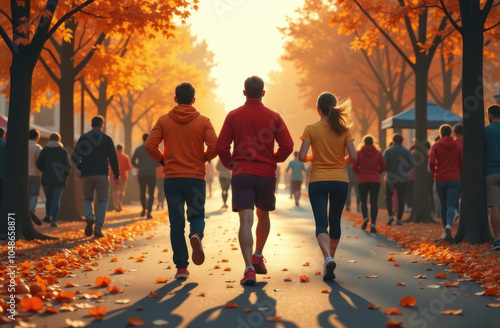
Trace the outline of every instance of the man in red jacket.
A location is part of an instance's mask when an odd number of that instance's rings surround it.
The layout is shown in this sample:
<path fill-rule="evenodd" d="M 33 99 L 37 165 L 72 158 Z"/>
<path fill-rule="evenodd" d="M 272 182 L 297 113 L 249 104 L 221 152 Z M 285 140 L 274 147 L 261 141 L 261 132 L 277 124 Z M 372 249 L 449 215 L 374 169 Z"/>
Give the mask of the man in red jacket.
<path fill-rule="evenodd" d="M 247 100 L 244 105 L 230 112 L 227 116 L 223 126 L 216 146 L 217 152 L 224 166 L 232 171 L 232 206 L 234 211 L 239 213 L 240 218 L 239 241 L 246 268 L 241 284 L 246 285 L 254 285 L 256 281 L 256 273 L 263 274 L 267 273 L 262 252 L 270 230 L 269 211 L 275 210 L 276 163 L 285 161 L 293 150 L 293 141 L 285 124 L 279 114 L 269 109 L 262 104 L 262 98 L 265 94 L 263 80 L 255 75 L 246 79 L 243 92 Z M 253 242 L 252 229 L 254 204 L 257 209 L 256 251 L 252 256 Z M 278 150 L 274 152 L 274 140 L 279 144 Z M 233 153 L 231 155 L 231 145 L 234 141 Z"/>

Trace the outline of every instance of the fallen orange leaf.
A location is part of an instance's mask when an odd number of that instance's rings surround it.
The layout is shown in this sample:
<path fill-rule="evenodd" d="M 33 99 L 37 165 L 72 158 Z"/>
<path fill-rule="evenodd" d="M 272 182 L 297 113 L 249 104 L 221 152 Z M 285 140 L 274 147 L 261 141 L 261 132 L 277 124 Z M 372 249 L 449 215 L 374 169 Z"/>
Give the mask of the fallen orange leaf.
<path fill-rule="evenodd" d="M 115 294 L 123 292 L 124 291 L 120 288 L 116 286 L 112 286 L 107 288 L 107 291 L 113 294 Z"/>
<path fill-rule="evenodd" d="M 228 262 L 228 259 L 222 259 L 221 262 L 225 262 L 224 263 Z"/>
<path fill-rule="evenodd" d="M 435 276 L 436 279 L 443 279 L 447 278 L 447 274 L 444 272 L 439 272 L 441 273 L 436 273 Z"/>
<path fill-rule="evenodd" d="M 160 296 L 156 293 L 150 292 L 151 293 L 147 296 L 150 298 L 157 298 Z"/>
<path fill-rule="evenodd" d="M 322 275 L 322 273 L 320 272 L 315 272 L 315 275 Z"/>
<path fill-rule="evenodd" d="M 91 266 L 87 265 L 84 267 L 84 271 L 93 271 L 94 270 Z"/>
<path fill-rule="evenodd" d="M 286 268 L 284 268 L 280 271 L 288 271 L 288 269 Z"/>
<path fill-rule="evenodd" d="M 135 327 L 144 326 L 146 323 L 139 317 L 129 317 L 127 320 L 127 326 L 131 326 Z"/>
<path fill-rule="evenodd" d="M 310 280 L 310 278 L 309 277 L 305 275 L 301 275 L 299 279 L 300 282 L 309 282 Z"/>
<path fill-rule="evenodd" d="M 57 314 L 59 311 L 56 309 L 49 307 L 47 307 L 44 312 L 44 313 L 49 314 Z"/>
<path fill-rule="evenodd" d="M 444 284 L 446 287 L 455 287 L 459 285 L 459 282 L 452 282 L 454 283 L 447 281 L 445 281 Z"/>
<path fill-rule="evenodd" d="M 281 320 L 281 317 L 277 316 L 273 317 L 266 317 L 266 320 L 269 322 L 277 322 Z"/>
<path fill-rule="evenodd" d="M 225 267 L 223 271 L 231 271 L 231 268 L 230 267 L 226 267 L 226 269 Z"/>
<path fill-rule="evenodd" d="M 96 307 L 95 307 L 88 309 L 88 313 L 92 316 L 104 316 L 106 314 L 106 310 L 104 306 L 98 306 Z"/>
<path fill-rule="evenodd" d="M 330 290 L 326 289 L 324 289 L 320 292 L 323 293 L 330 293 Z"/>
<path fill-rule="evenodd" d="M 461 309 L 454 310 L 452 309 L 447 309 L 449 310 L 444 310 L 440 313 L 447 315 L 458 315 L 462 314 L 463 310 Z"/>
<path fill-rule="evenodd" d="M 399 267 L 400 265 L 400 263 L 394 263 L 394 265 L 392 266 Z"/>
<path fill-rule="evenodd" d="M 93 263 L 92 261 L 92 266 L 98 266 L 99 264 L 99 263 L 94 261 Z"/>
<path fill-rule="evenodd" d="M 117 274 L 121 274 L 125 273 L 125 269 L 124 269 L 120 267 L 113 269 L 113 273 Z"/>
<path fill-rule="evenodd" d="M 111 260 L 111 262 L 116 262 L 119 260 L 115 257 L 114 256 Z"/>
<path fill-rule="evenodd" d="M 407 307 L 411 307 L 415 305 L 417 301 L 417 299 L 411 296 L 407 295 L 408 296 L 404 296 L 400 301 L 400 305 L 403 306 Z"/>
<path fill-rule="evenodd" d="M 77 285 L 71 282 L 72 281 L 67 281 L 66 284 L 67 287 L 75 287 L 80 285 Z"/>
<path fill-rule="evenodd" d="M 43 300 L 36 296 L 29 298 L 25 298 L 19 302 L 24 312 L 36 312 L 40 311 L 43 307 Z"/>
<path fill-rule="evenodd" d="M 252 309 L 248 308 L 245 308 L 244 311 L 245 313 L 249 313 L 252 312 Z"/>
<path fill-rule="evenodd" d="M 95 281 L 95 285 L 99 287 L 105 287 L 110 286 L 111 282 L 111 279 L 107 277 L 103 276 L 98 276 Z"/>
<path fill-rule="evenodd" d="M 197 295 L 197 296 L 201 297 L 205 297 L 206 293 L 204 292 L 202 292 Z"/>
<path fill-rule="evenodd" d="M 72 292 L 66 291 L 62 291 L 64 292 L 59 293 L 56 298 L 58 301 L 69 300 L 73 300 L 74 298 L 74 294 Z"/>
<path fill-rule="evenodd" d="M 288 277 L 289 278 L 284 278 L 284 282 L 291 282 L 292 280 L 292 278 Z"/>
<path fill-rule="evenodd" d="M 381 306 L 370 305 L 369 304 L 367 308 L 370 309 L 379 309 L 380 307 Z"/>
<path fill-rule="evenodd" d="M 397 286 L 404 286 L 407 285 L 403 282 L 397 282 Z"/>
<path fill-rule="evenodd" d="M 491 296 L 495 296 L 499 294 L 499 292 L 498 288 L 487 288 L 484 293 L 484 295 Z"/>
<path fill-rule="evenodd" d="M 163 252 L 168 252 L 168 249 L 163 249 Z"/>
<path fill-rule="evenodd" d="M 387 308 L 384 312 L 384 314 L 389 315 L 401 315 L 402 313 L 400 309 L 396 308 Z"/>
<path fill-rule="evenodd" d="M 403 323 L 404 322 L 399 322 L 392 320 L 390 320 L 386 322 L 386 327 L 402 327 Z"/>
<path fill-rule="evenodd" d="M 158 283 L 167 283 L 168 281 L 168 279 L 164 278 L 158 277 L 155 282 Z"/>
<path fill-rule="evenodd" d="M 389 257 L 387 261 L 395 261 L 395 257 L 393 256 L 390 257 L 390 259 Z"/>
<path fill-rule="evenodd" d="M 304 266 L 308 266 L 311 264 L 308 262 L 306 262 L 302 265 Z"/>
<path fill-rule="evenodd" d="M 379 243 L 375 246 L 380 247 L 384 247 L 384 245 L 380 243 Z"/>
<path fill-rule="evenodd" d="M 237 308 L 240 306 L 236 303 L 232 302 L 227 302 L 229 303 L 226 303 L 224 307 L 227 308 Z"/>

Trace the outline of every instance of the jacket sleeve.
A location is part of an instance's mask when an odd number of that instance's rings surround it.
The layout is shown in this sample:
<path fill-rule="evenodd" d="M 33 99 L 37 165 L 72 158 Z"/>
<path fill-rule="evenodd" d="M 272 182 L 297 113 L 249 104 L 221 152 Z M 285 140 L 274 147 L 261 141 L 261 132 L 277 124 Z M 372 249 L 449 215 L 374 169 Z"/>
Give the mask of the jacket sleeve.
<path fill-rule="evenodd" d="M 277 163 L 284 162 L 293 151 L 294 144 L 290 134 L 282 118 L 278 114 L 278 119 L 276 123 L 276 128 L 275 139 L 279 146 L 275 154 L 275 158 Z"/>
<path fill-rule="evenodd" d="M 233 141 L 234 136 L 233 135 L 232 128 L 229 115 L 227 116 L 222 127 L 219 137 L 216 143 L 216 150 L 223 165 L 228 169 L 232 169 L 231 160 L 231 144 Z"/>
<path fill-rule="evenodd" d="M 119 165 L 117 155 L 114 144 L 111 138 L 109 138 L 109 143 L 108 156 L 111 167 L 114 175 L 116 179 L 120 177 Z"/>
<path fill-rule="evenodd" d="M 82 144 L 82 137 L 80 137 L 76 145 L 72 155 L 72 159 L 75 165 L 78 169 L 81 169 L 82 161 L 82 157 L 79 152 L 79 150 Z"/>
<path fill-rule="evenodd" d="M 430 154 L 429 157 L 429 168 L 433 175 L 434 176 L 435 176 L 436 166 L 436 158 L 437 160 L 436 153 L 436 149 L 435 145 L 437 144 L 434 144 L 431 148 Z"/>
<path fill-rule="evenodd" d="M 44 151 L 42 150 L 39 155 L 37 159 L 36 160 L 36 166 L 37 166 L 39 170 L 43 172 L 44 168 L 44 160 L 45 154 L 44 156 Z"/>
<path fill-rule="evenodd" d="M 379 173 L 383 173 L 386 169 L 386 167 L 384 159 L 381 153 L 380 152 L 379 161 L 379 165 L 378 163 L 379 169 Z"/>
<path fill-rule="evenodd" d="M 207 121 L 205 132 L 204 140 L 207 147 L 207 149 L 204 155 L 207 160 L 211 160 L 215 158 L 217 155 L 216 145 L 217 143 L 217 136 L 213 127 L 209 119 Z"/>
<path fill-rule="evenodd" d="M 160 117 L 151 131 L 147 140 L 145 144 L 145 149 L 147 152 L 155 161 L 159 162 L 164 159 L 164 155 L 160 149 L 159 146 L 163 140 L 163 125 Z"/>
<path fill-rule="evenodd" d="M 132 168 L 130 159 L 127 155 L 125 158 L 126 158 L 125 164 L 126 164 L 124 168 L 121 168 L 125 171 L 127 171 L 131 169 Z"/>

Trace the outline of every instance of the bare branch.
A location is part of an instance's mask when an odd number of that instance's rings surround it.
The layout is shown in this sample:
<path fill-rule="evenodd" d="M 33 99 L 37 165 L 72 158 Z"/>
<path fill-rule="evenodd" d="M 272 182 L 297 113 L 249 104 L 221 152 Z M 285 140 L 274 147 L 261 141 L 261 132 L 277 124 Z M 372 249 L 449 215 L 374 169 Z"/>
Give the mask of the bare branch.
<path fill-rule="evenodd" d="M 47 37 L 51 37 L 55 32 L 64 22 L 70 18 L 75 14 L 95 1 L 96 0 L 88 0 L 86 1 L 67 13 L 62 17 L 57 22 L 49 31 Z"/>
<path fill-rule="evenodd" d="M 83 14 L 91 16 L 96 18 L 103 19 L 108 19 L 111 17 L 101 16 L 91 13 L 87 12 L 82 9 L 82 10 L 79 11 L 83 13 Z"/>
<path fill-rule="evenodd" d="M 498 21 L 498 22 L 490 27 L 484 29 L 485 32 L 495 28 L 496 27 L 500 25 L 500 21 Z"/>
<path fill-rule="evenodd" d="M 105 34 L 103 33 L 101 33 L 101 34 L 97 40 L 95 42 L 93 47 L 92 48 L 82 60 L 75 68 L 75 70 L 76 74 L 80 73 L 82 69 L 86 66 L 95 53 L 96 47 L 97 46 L 101 44 L 105 38 Z"/>
<path fill-rule="evenodd" d="M 61 80 L 58 78 L 46 62 L 40 55 L 39 60 L 47 72 L 55 82 L 58 85 L 60 85 Z"/>
<path fill-rule="evenodd" d="M 445 5 L 443 0 L 439 0 L 441 4 L 441 7 L 440 7 L 443 11 L 445 15 L 447 18 L 455 28 L 456 29 L 461 33 L 462 33 L 462 27 L 459 26 L 456 20 L 452 17 L 450 12 L 447 10 L 446 5 Z"/>
<path fill-rule="evenodd" d="M 4 11 L 1 9 L 0 10 L 0 14 L 1 14 L 7 18 L 12 25 L 13 22 L 10 16 L 8 16 L 8 14 Z"/>
<path fill-rule="evenodd" d="M 141 119 L 153 108 L 154 108 L 156 104 L 154 103 L 148 107 L 143 111 L 142 112 L 137 118 L 136 120 L 132 122 L 132 125 L 134 125 Z"/>
<path fill-rule="evenodd" d="M 5 31 L 1 25 L 0 27 L 0 35 L 8 47 L 11 52 L 14 53 L 15 51 L 15 46 L 13 42 Z"/>
<path fill-rule="evenodd" d="M 52 58 L 58 67 L 61 68 L 61 64 L 60 63 L 55 56 L 51 50 L 52 49 L 46 48 L 48 47 L 43 47 L 43 50 L 46 50 Z"/>
<path fill-rule="evenodd" d="M 493 5 L 494 1 L 495 0 L 487 0 L 481 12 L 483 23 L 485 23 L 488 16 Z M 495 24 L 496 25 L 499 23 Z"/>
<path fill-rule="evenodd" d="M 98 101 L 98 100 L 92 92 L 88 87 L 85 81 L 83 81 L 82 84 L 85 91 L 90 97 L 93 102 L 97 105 Z"/>

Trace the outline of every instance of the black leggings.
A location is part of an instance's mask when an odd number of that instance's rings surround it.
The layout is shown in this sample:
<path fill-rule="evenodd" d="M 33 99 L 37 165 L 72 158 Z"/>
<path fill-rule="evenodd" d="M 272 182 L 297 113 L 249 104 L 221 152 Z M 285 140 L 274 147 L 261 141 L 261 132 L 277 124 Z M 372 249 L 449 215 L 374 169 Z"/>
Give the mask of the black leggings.
<path fill-rule="evenodd" d="M 147 176 L 143 176 L 139 175 L 138 178 L 140 190 L 140 197 L 141 203 L 143 210 L 149 210 L 147 211 L 151 213 L 154 200 L 154 194 L 156 182 L 156 177 L 155 175 Z M 146 203 L 146 186 L 148 190 L 148 200 L 146 205 Z"/>
<path fill-rule="evenodd" d="M 363 218 L 366 219 L 368 218 L 368 209 L 367 205 L 368 193 L 370 194 L 370 204 L 371 224 L 375 224 L 376 222 L 378 211 L 378 198 L 380 187 L 380 183 L 370 182 L 365 183 L 359 183 L 358 185 L 360 194 L 361 202 L 361 207 Z"/>
<path fill-rule="evenodd" d="M 405 202 L 405 197 L 408 185 L 408 182 L 397 182 L 392 184 L 390 183 L 386 183 L 386 195 L 385 199 L 389 217 L 393 216 L 393 208 L 392 197 L 395 190 L 397 190 L 398 210 L 397 216 L 397 220 L 401 220 L 403 215 Z"/>

